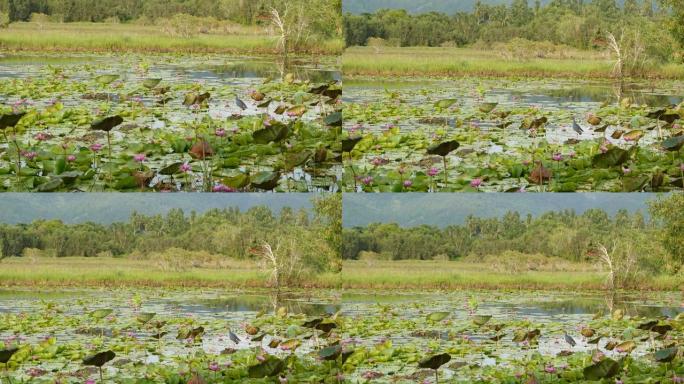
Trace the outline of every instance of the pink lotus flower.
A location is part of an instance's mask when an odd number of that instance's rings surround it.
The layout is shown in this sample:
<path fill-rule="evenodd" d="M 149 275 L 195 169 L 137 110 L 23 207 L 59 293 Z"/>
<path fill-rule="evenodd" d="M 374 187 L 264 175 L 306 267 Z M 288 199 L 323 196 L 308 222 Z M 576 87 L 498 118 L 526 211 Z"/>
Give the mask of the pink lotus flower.
<path fill-rule="evenodd" d="M 563 159 L 563 155 L 559 153 L 557 153 L 552 155 L 552 160 L 557 161 L 562 161 Z"/>
<path fill-rule="evenodd" d="M 74 162 L 76 160 L 76 156 L 72 154 L 73 155 L 68 155 L 66 159 L 69 162 Z"/>
<path fill-rule="evenodd" d="M 551 365 L 547 366 L 544 368 L 545 372 L 553 374 L 554 373 L 557 371 L 555 367 Z"/>
<path fill-rule="evenodd" d="M 146 159 L 146 155 L 144 154 L 137 154 L 133 156 L 133 159 L 137 162 L 141 163 L 145 161 Z"/>
<path fill-rule="evenodd" d="M 225 193 L 232 192 L 236 191 L 234 189 L 229 187 L 222 184 L 218 184 L 212 188 L 212 191 L 215 192 L 220 192 Z"/>
<path fill-rule="evenodd" d="M 186 162 L 181 165 L 180 164 L 179 170 L 184 173 L 186 173 L 190 172 L 192 168 L 190 164 L 187 162 Z"/>
<path fill-rule="evenodd" d="M 406 188 L 410 188 L 413 184 L 414 183 L 410 180 L 406 180 L 403 182 L 403 186 Z"/>
<path fill-rule="evenodd" d="M 214 372 L 220 371 L 219 370 L 220 368 L 218 363 L 214 362 L 210 362 L 209 365 L 208 369 Z"/>
<path fill-rule="evenodd" d="M 222 138 L 226 136 L 226 130 L 222 128 L 215 130 L 215 135 Z"/>
<path fill-rule="evenodd" d="M 90 145 L 90 149 L 94 152 L 98 152 L 102 149 L 103 145 L 98 143 L 97 143 Z"/>
<path fill-rule="evenodd" d="M 373 177 L 369 176 L 366 176 L 361 180 L 363 184 L 368 185 L 372 184 L 373 180 Z"/>
<path fill-rule="evenodd" d="M 37 153 L 33 151 L 23 151 L 22 154 L 23 157 L 30 161 L 37 157 Z"/>
<path fill-rule="evenodd" d="M 483 183 L 482 179 L 477 178 L 472 180 L 471 179 L 470 185 L 471 187 L 476 188 L 480 187 L 482 184 Z"/>
<path fill-rule="evenodd" d="M 631 173 L 631 169 L 627 167 L 623 167 L 622 170 L 624 175 L 630 174 Z"/>
<path fill-rule="evenodd" d="M 433 167 L 429 169 L 427 173 L 430 177 L 433 177 L 439 173 L 439 169 Z"/>
<path fill-rule="evenodd" d="M 48 133 L 40 132 L 33 137 L 38 141 L 45 141 L 49 139 L 50 137 L 50 135 Z"/>

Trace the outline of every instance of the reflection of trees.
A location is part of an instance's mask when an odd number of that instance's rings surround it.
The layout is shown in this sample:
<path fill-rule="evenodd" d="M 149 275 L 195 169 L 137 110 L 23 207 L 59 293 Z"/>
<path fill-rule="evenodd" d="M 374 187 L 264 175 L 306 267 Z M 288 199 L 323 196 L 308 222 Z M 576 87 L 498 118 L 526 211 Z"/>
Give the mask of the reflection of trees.
<path fill-rule="evenodd" d="M 258 62 L 238 63 L 213 66 L 209 69 L 221 77 L 232 78 L 265 78 L 272 77 L 283 78 L 286 74 L 291 73 L 298 79 L 305 80 L 315 83 L 330 81 L 336 79 L 336 71 L 332 69 L 325 69 L 321 68 L 317 65 L 313 68 L 307 66 L 308 62 L 292 59 L 287 62 L 278 59 L 276 62 L 260 63 Z"/>
<path fill-rule="evenodd" d="M 333 304 L 314 303 L 301 301 L 299 296 L 287 293 L 278 293 L 274 292 L 268 295 L 241 295 L 238 297 L 231 297 L 203 300 L 196 305 L 218 311 L 235 312 L 275 312 L 278 308 L 283 307 L 287 309 L 288 313 L 311 315 L 319 315 L 331 312 L 336 312 L 340 309 L 339 305 Z"/>
<path fill-rule="evenodd" d="M 646 94 L 637 86 L 617 82 L 612 86 L 588 86 L 572 88 L 566 88 L 554 89 L 543 91 L 541 93 L 552 98 L 578 102 L 617 102 L 624 98 L 629 98 L 633 103 L 657 106 L 664 106 L 680 102 L 681 98 L 675 96 Z"/>
<path fill-rule="evenodd" d="M 673 307 L 666 307 L 658 305 L 649 306 L 634 302 L 633 298 L 615 293 L 608 292 L 602 297 L 583 297 L 549 302 L 535 303 L 522 312 L 532 312 L 534 308 L 550 315 L 591 314 L 600 313 L 605 314 L 609 314 L 619 309 L 626 315 L 632 316 L 653 317 L 657 317 L 664 316 L 673 317 L 677 315 L 679 311 Z"/>

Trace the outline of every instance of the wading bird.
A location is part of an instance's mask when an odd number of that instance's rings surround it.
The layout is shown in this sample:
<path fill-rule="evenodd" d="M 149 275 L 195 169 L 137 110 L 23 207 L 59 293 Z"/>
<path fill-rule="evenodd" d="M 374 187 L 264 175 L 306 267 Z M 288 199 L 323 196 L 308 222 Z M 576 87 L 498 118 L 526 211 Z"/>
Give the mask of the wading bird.
<path fill-rule="evenodd" d="M 571 347 L 573 347 L 576 345 L 576 341 L 570 336 L 569 336 L 566 331 L 564 334 L 564 338 L 567 343 L 570 344 Z"/>
<path fill-rule="evenodd" d="M 239 98 L 236 96 L 235 100 L 236 104 L 240 109 L 245 110 L 248 108 L 246 104 Z"/>
<path fill-rule="evenodd" d="M 573 117 L 573 130 L 579 134 L 581 136 L 584 131 L 581 127 L 576 121 L 575 117 Z"/>

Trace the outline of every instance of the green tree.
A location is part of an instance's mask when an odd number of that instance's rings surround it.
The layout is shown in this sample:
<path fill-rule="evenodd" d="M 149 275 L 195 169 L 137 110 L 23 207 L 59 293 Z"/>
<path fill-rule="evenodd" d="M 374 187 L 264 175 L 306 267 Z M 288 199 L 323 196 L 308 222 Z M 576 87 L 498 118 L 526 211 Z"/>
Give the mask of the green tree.
<path fill-rule="evenodd" d="M 684 221 L 682 218 L 682 212 L 684 212 L 684 194 L 671 194 L 666 197 L 661 197 L 650 204 L 650 211 L 655 220 L 662 226 L 662 229 L 658 232 L 664 247 L 670 254 L 676 264 L 674 270 L 679 271 L 684 261 Z"/>

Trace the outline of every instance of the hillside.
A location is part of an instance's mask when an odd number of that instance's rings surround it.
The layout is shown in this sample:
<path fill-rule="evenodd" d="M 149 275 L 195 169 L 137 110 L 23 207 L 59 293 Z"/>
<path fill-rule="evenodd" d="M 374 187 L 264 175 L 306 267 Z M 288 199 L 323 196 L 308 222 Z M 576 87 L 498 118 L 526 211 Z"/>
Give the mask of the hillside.
<path fill-rule="evenodd" d="M 376 222 L 395 222 L 407 227 L 425 224 L 443 227 L 452 224 L 461 224 L 468 215 L 483 217 L 499 217 L 511 210 L 517 211 L 522 215 L 530 213 L 536 216 L 548 211 L 571 209 L 579 214 L 591 208 L 600 208 L 612 215 L 622 208 L 633 212 L 639 210 L 645 215 L 649 214 L 645 202 L 655 198 L 656 194 L 620 193 L 559 194 L 504 194 L 492 193 L 490 194 L 405 194 L 345 195 L 343 221 L 345 227 L 362 226 Z"/>
<path fill-rule="evenodd" d="M 234 205 L 244 211 L 255 205 L 267 205 L 275 212 L 288 205 L 296 210 L 300 208 L 311 208 L 310 200 L 313 196 L 306 194 L 281 195 L 260 193 L 248 194 L 189 194 L 185 193 L 173 194 L 144 194 L 84 193 L 80 194 L 72 193 L 35 194 L 27 193 L 5 193 L 0 200 L 0 223 L 29 223 L 37 219 L 60 219 L 67 223 L 76 223 L 90 221 L 106 224 L 128 220 L 133 210 L 146 215 L 164 213 L 173 208 L 181 208 L 187 215 L 193 210 L 200 213 L 213 208 L 226 208 Z"/>

